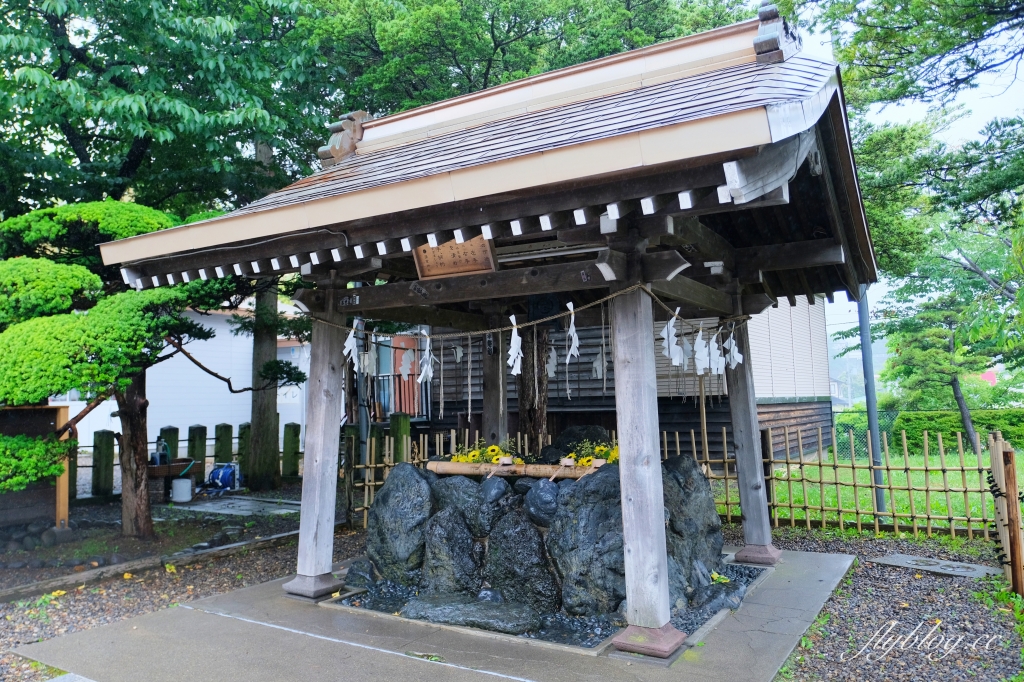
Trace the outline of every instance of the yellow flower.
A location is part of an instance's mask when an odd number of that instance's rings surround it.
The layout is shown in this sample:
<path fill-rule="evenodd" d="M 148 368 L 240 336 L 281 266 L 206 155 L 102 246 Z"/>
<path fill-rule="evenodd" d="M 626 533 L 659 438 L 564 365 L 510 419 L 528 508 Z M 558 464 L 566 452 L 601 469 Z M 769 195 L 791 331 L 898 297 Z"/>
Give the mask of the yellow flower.
<path fill-rule="evenodd" d="M 594 450 L 595 455 L 601 455 L 608 452 L 608 448 L 606 446 L 602 445 L 598 445 Z"/>
<path fill-rule="evenodd" d="M 583 467 L 588 467 L 592 466 L 594 459 L 592 456 L 587 456 L 582 458 L 578 461 L 577 465 Z"/>
<path fill-rule="evenodd" d="M 610 452 L 607 457 L 607 461 L 609 464 L 617 462 L 619 458 L 619 449 L 616 445 Z"/>
<path fill-rule="evenodd" d="M 576 452 L 572 452 L 568 454 L 568 458 L 570 458 L 575 460 L 576 456 Z"/>
<path fill-rule="evenodd" d="M 503 454 L 501 448 L 497 445 L 490 445 L 486 450 L 486 454 L 492 457 L 497 455 L 499 456 Z"/>
<path fill-rule="evenodd" d="M 468 458 L 469 462 L 477 463 L 481 461 L 481 454 L 479 450 L 474 450 L 468 453 Z"/>
<path fill-rule="evenodd" d="M 522 465 L 525 464 L 524 460 L 522 458 L 516 457 L 513 460 L 514 464 L 518 465 Z"/>
<path fill-rule="evenodd" d="M 56 597 L 60 597 L 65 595 L 67 591 L 60 590 L 56 590 L 51 593 L 51 596 Z"/>
<path fill-rule="evenodd" d="M 492 457 L 491 463 L 494 464 L 500 464 L 501 455 L 496 455 Z"/>

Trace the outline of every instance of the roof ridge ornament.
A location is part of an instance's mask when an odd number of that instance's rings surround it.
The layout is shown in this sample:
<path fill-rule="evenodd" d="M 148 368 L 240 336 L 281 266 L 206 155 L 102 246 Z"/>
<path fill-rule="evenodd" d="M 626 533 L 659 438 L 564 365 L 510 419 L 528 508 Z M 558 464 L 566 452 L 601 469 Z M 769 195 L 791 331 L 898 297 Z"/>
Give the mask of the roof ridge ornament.
<path fill-rule="evenodd" d="M 779 14 L 778 7 L 769 0 L 762 0 L 758 13 L 760 24 L 757 37 L 753 40 L 757 63 L 765 64 L 782 62 L 799 52 L 802 48 L 802 40 L 796 29 L 790 26 L 787 20 Z"/>
<path fill-rule="evenodd" d="M 339 121 L 327 124 L 327 128 L 332 133 L 327 145 L 320 147 L 317 152 L 321 162 L 322 168 L 326 169 L 336 164 L 345 158 L 355 153 L 356 146 L 363 136 L 363 123 L 372 117 L 366 112 L 361 110 L 346 114 Z"/>

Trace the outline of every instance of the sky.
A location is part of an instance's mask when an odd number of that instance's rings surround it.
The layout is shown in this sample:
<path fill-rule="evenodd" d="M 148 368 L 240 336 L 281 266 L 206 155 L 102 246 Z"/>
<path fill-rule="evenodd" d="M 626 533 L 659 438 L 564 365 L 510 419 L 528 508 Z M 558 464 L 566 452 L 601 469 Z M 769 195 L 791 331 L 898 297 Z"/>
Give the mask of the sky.
<path fill-rule="evenodd" d="M 1013 84 L 1014 73 L 1012 68 L 1002 73 L 986 75 L 981 78 L 978 87 L 958 95 L 954 104 L 962 107 L 961 117 L 938 135 L 941 140 L 952 146 L 981 136 L 977 133 L 992 119 L 1024 114 L 1024 83 Z M 915 103 L 874 107 L 869 118 L 874 123 L 901 123 L 921 120 L 928 115 L 929 107 L 926 103 Z M 836 294 L 834 303 L 826 304 L 826 326 L 829 334 L 856 326 L 858 321 L 857 303 L 847 302 L 844 294 Z M 804 30 L 804 54 L 820 58 L 832 59 L 831 43 L 827 36 L 809 34 Z M 889 290 L 884 281 L 871 285 L 868 291 L 869 306 L 872 311 Z M 849 361 L 837 361 L 833 357 L 830 361 L 830 373 L 834 379 L 849 369 Z M 884 349 L 875 341 L 875 373 L 881 372 Z M 846 357 L 860 361 L 860 352 L 851 352 Z"/>

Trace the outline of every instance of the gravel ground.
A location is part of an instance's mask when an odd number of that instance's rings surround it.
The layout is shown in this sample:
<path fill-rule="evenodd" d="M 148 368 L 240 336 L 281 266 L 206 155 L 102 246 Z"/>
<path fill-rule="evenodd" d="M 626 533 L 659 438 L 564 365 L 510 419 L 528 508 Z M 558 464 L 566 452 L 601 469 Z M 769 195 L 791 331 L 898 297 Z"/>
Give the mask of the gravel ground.
<path fill-rule="evenodd" d="M 1022 640 L 1015 630 L 1011 610 L 1000 604 L 987 605 L 977 594 L 996 590 L 1004 584 L 1001 579 L 982 581 L 965 577 L 949 577 L 875 564 L 869 560 L 893 553 L 997 566 L 994 543 L 977 540 L 938 538 L 915 540 L 910 537 L 860 535 L 833 531 L 781 529 L 774 531 L 775 545 L 783 549 L 854 554 L 858 564 L 843 581 L 775 680 L 897 680 L 911 682 L 938 680 L 1003 680 L 1022 673 Z M 897 644 L 888 654 L 867 645 L 877 641 L 880 628 L 884 638 Z M 742 531 L 737 525 L 726 528 L 726 544 L 742 544 Z M 931 652 L 917 648 L 931 631 L 928 642 Z"/>
<path fill-rule="evenodd" d="M 7 682 L 35 682 L 52 678 L 54 672 L 36 667 L 8 651 L 21 645 L 95 627 L 183 603 L 283 577 L 294 571 L 295 541 L 286 545 L 220 558 L 208 558 L 192 563 L 178 563 L 173 574 L 161 568 L 134 575 L 129 579 L 121 577 L 70 590 L 66 594 L 18 603 L 0 604 L 0 667 L 0 680 Z M 361 554 L 365 543 L 365 533 L 340 530 L 335 535 L 334 558 L 338 561 Z"/>
<path fill-rule="evenodd" d="M 192 512 L 185 508 L 158 508 L 154 525 L 157 536 L 156 540 L 144 541 L 124 538 L 120 534 L 120 503 L 71 507 L 71 522 L 82 523 L 77 541 L 29 551 L 0 551 L 0 589 L 36 582 L 88 569 L 91 561 L 101 556 L 105 564 L 119 563 L 149 556 L 165 555 L 191 546 L 195 543 L 213 540 L 227 527 L 232 541 L 261 537 L 297 530 L 299 525 L 299 513 L 243 516 Z M 11 564 L 19 566 L 34 559 L 51 565 L 43 567 L 10 568 Z M 228 543 L 222 538 L 219 543 Z"/>

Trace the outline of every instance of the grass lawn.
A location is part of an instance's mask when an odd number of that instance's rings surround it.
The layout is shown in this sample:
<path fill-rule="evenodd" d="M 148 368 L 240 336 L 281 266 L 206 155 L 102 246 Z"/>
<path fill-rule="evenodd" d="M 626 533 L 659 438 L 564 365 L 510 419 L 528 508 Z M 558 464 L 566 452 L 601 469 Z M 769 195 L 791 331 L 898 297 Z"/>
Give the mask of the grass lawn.
<path fill-rule="evenodd" d="M 983 520 L 991 523 L 994 517 L 994 499 L 988 491 L 987 469 L 981 472 L 973 454 L 966 455 L 962 466 L 959 455 L 955 450 L 943 456 L 931 452 L 927 459 L 922 454 L 909 456 L 905 463 L 902 452 L 896 460 L 890 452 L 889 466 L 881 472 L 888 514 L 879 514 L 891 523 L 891 512 L 895 511 L 901 529 L 914 529 L 913 517 L 917 517 L 917 530 L 927 533 L 929 528 L 947 533 L 952 515 L 956 532 L 966 531 L 968 515 L 975 532 L 981 529 Z M 825 522 L 836 523 L 841 519 L 837 507 L 842 508 L 842 523 L 856 525 L 859 515 L 862 525 L 874 525 L 872 475 L 867 457 L 858 457 L 852 466 L 849 457 L 834 464 L 830 453 L 826 453 L 827 464 L 777 462 L 773 478 L 768 488 L 769 499 L 775 501 L 770 512 L 779 525 L 820 525 L 824 508 Z M 736 517 L 740 515 L 738 490 L 735 478 L 728 481 L 728 511 L 726 507 L 726 484 L 719 478 L 712 482 L 720 514 Z M 1024 471 L 1018 470 L 1018 483 L 1024 490 Z M 735 476 L 734 465 L 730 465 L 730 476 Z M 987 454 L 981 460 L 987 463 Z"/>

